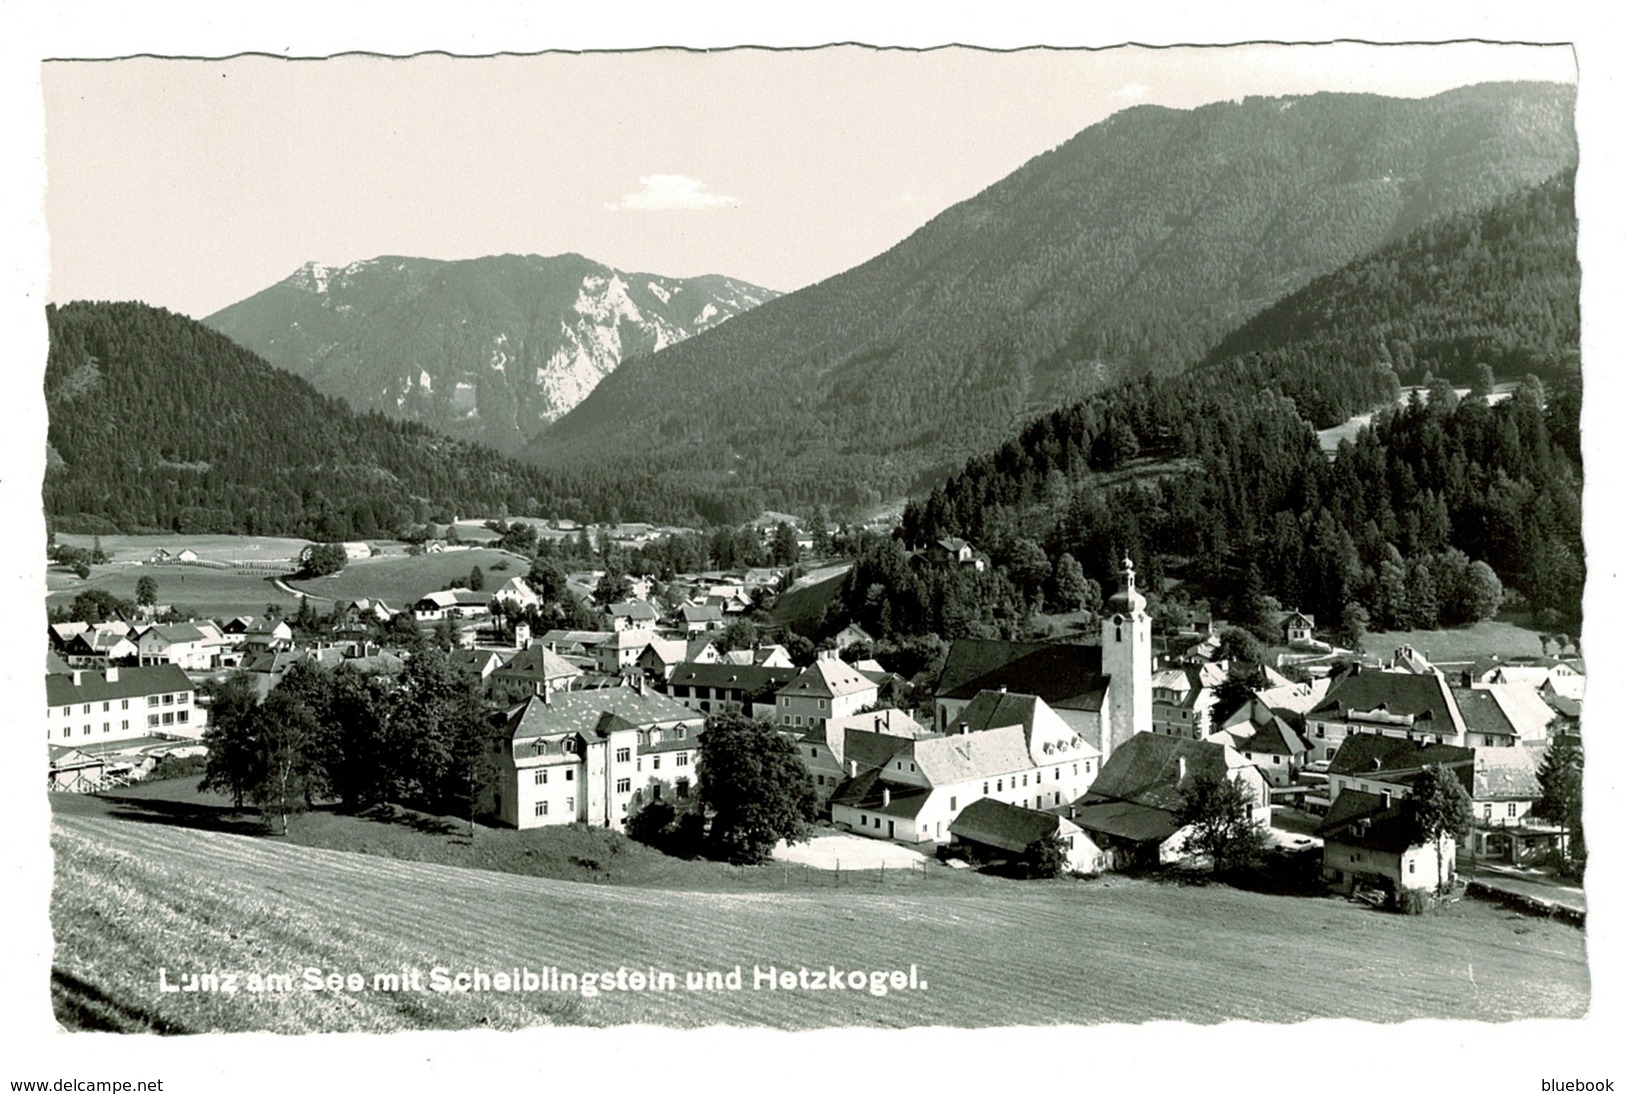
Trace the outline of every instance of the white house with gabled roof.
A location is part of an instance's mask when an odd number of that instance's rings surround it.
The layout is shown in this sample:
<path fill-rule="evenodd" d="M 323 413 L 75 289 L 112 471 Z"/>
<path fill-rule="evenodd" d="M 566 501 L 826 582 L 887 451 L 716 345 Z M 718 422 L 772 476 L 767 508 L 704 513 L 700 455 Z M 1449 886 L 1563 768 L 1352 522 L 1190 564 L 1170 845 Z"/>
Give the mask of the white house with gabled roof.
<path fill-rule="evenodd" d="M 776 698 L 777 724 L 782 727 L 797 728 L 822 727 L 829 718 L 845 718 L 877 703 L 880 685 L 840 659 L 835 650 L 820 651 L 816 660 L 778 692 Z"/>

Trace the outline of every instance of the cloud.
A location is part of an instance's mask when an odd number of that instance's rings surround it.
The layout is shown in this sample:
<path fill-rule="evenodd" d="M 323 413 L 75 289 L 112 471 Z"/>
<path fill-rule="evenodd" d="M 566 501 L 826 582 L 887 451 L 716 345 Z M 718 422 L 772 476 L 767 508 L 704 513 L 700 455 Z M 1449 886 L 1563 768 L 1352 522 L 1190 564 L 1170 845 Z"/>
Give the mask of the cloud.
<path fill-rule="evenodd" d="M 1136 82 L 1131 82 L 1111 93 L 1109 98 L 1115 99 L 1136 100 L 1144 98 L 1150 90 L 1147 86 Z"/>
<path fill-rule="evenodd" d="M 683 175 L 667 174 L 656 174 L 639 178 L 642 188 L 639 192 L 626 194 L 615 208 L 638 210 L 666 210 L 705 209 L 737 204 L 737 199 L 731 196 L 708 192 L 703 182 Z"/>

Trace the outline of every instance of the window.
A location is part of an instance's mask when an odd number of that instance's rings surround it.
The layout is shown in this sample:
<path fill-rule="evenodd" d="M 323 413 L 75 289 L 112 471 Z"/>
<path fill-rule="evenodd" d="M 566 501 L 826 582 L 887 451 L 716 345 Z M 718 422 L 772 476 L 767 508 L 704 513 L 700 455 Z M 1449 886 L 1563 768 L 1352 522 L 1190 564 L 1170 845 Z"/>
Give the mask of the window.
<path fill-rule="evenodd" d="M 679 799 L 686 799 L 689 795 L 690 781 L 686 778 L 681 778 L 676 781 L 676 791 Z"/>
<path fill-rule="evenodd" d="M 565 800 L 565 809 L 572 814 L 575 812 L 575 797 L 567 797 Z"/>
<path fill-rule="evenodd" d="M 682 726 L 676 726 L 673 731 L 673 736 L 677 739 L 686 739 L 686 727 Z"/>
<path fill-rule="evenodd" d="M 1483 815 L 1485 820 L 1489 820 L 1492 819 L 1492 805 L 1489 803 L 1485 803 L 1483 807 Z"/>
<path fill-rule="evenodd" d="M 170 725 L 174 724 L 175 719 L 173 711 L 165 711 L 163 714 L 163 725 Z"/>
<path fill-rule="evenodd" d="M 186 703 L 190 701 L 191 697 L 190 692 L 186 692 L 178 693 L 177 698 L 177 703 Z"/>
<path fill-rule="evenodd" d="M 820 786 L 824 785 L 824 775 L 816 775 L 816 785 Z"/>
<path fill-rule="evenodd" d="M 631 782 L 630 778 L 623 778 L 616 781 L 616 792 L 619 794 L 629 794 L 631 791 Z"/>
<path fill-rule="evenodd" d="M 104 734 L 110 731 L 110 723 L 104 722 L 102 727 Z"/>
<path fill-rule="evenodd" d="M 1028 785 L 1028 776 L 1024 774 L 1022 777 L 1022 786 L 1025 787 Z"/>
<path fill-rule="evenodd" d="M 826 708 L 826 701 L 823 699 L 818 699 L 818 707 L 821 711 Z"/>
<path fill-rule="evenodd" d="M 689 761 L 689 755 L 686 751 L 677 753 L 675 762 L 678 767 L 688 766 Z"/>
<path fill-rule="evenodd" d="M 71 737 L 72 731 L 72 726 L 64 727 L 63 734 L 64 737 Z"/>
<path fill-rule="evenodd" d="M 110 709 L 110 702 L 104 701 L 102 705 L 102 711 L 107 713 Z"/>
<path fill-rule="evenodd" d="M 957 809 L 957 796 L 950 796 L 950 810 L 954 810 Z"/>
<path fill-rule="evenodd" d="M 129 699 L 125 699 L 121 701 L 121 710 L 129 710 Z"/>
<path fill-rule="evenodd" d="M 567 768 L 565 771 L 565 775 L 566 781 L 574 781 L 574 776 L 575 772 L 573 768 Z"/>
<path fill-rule="evenodd" d="M 148 715 L 148 727 L 156 727 L 159 723 L 159 715 L 155 713 Z"/>
<path fill-rule="evenodd" d="M 630 748 L 620 748 L 616 750 L 615 759 L 617 763 L 625 763 L 631 761 L 631 752 Z"/>
<path fill-rule="evenodd" d="M 71 705 L 69 706 L 64 706 L 62 710 L 62 714 L 65 718 L 71 716 L 72 710 Z"/>
<path fill-rule="evenodd" d="M 534 811 L 536 816 L 544 816 L 548 815 L 549 807 L 549 803 L 545 800 L 536 802 Z"/>
<path fill-rule="evenodd" d="M 652 757 L 652 770 L 659 770 L 660 766 L 660 756 L 657 754 Z"/>
<path fill-rule="evenodd" d="M 174 693 L 165 693 L 163 696 L 163 705 L 174 705 L 175 697 Z"/>
<path fill-rule="evenodd" d="M 83 714 L 87 714 L 91 713 L 91 704 L 87 703 L 83 705 L 82 712 Z"/>
<path fill-rule="evenodd" d="M 986 796 L 989 792 L 989 782 L 984 781 L 982 793 Z"/>
<path fill-rule="evenodd" d="M 185 710 L 176 711 L 176 721 L 183 724 L 189 722 L 189 711 Z"/>
<path fill-rule="evenodd" d="M 127 731 L 129 728 L 129 721 L 126 719 L 121 722 L 121 730 Z"/>
<path fill-rule="evenodd" d="M 1510 802 L 1507 805 L 1507 814 L 1508 818 L 1515 818 L 1517 815 L 1517 804 Z"/>
<path fill-rule="evenodd" d="M 1408 864 L 1408 873 L 1414 874 L 1416 870 L 1416 863 L 1413 858 Z"/>
<path fill-rule="evenodd" d="M 1002 779 L 997 781 L 996 787 L 999 792 L 1002 792 L 1003 786 Z"/>
<path fill-rule="evenodd" d="M 534 773 L 534 785 L 546 785 L 548 780 L 548 772 L 545 770 L 539 770 Z"/>
<path fill-rule="evenodd" d="M 818 758 L 818 751 L 816 748 L 812 748 L 810 754 L 812 758 Z"/>

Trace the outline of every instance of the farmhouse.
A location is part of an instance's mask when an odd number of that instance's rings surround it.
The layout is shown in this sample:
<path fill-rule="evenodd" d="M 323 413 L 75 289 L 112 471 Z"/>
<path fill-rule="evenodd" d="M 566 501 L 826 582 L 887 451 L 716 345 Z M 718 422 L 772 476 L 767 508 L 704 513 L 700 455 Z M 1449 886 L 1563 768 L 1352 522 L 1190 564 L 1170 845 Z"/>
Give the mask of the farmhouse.
<path fill-rule="evenodd" d="M 1348 893 L 1365 884 L 1389 890 L 1432 890 L 1439 887 L 1441 850 L 1445 882 L 1454 874 L 1455 842 L 1445 834 L 1442 847 L 1419 832 L 1411 806 L 1387 792 L 1376 794 L 1353 790 L 1340 795 L 1316 833 L 1324 842 L 1323 876 L 1338 889 Z"/>
<path fill-rule="evenodd" d="M 484 593 L 466 589 L 450 589 L 429 593 L 412 604 L 413 617 L 420 622 L 430 622 L 444 619 L 477 618 L 490 615 L 490 598 Z"/>
<path fill-rule="evenodd" d="M 1169 736 L 1140 734 L 1130 738 L 1108 757 L 1088 792 L 1066 812 L 1107 854 L 1107 867 L 1177 861 L 1184 853 L 1184 832 L 1178 818 L 1185 792 L 1197 777 L 1218 776 L 1245 785 L 1253 800 L 1253 820 L 1269 824 L 1269 787 L 1258 770 L 1230 746 L 1211 741 L 1195 741 Z"/>
<path fill-rule="evenodd" d="M 82 747 L 89 743 L 122 742 L 162 735 L 199 738 L 206 724 L 206 710 L 194 703 L 193 685 L 180 667 L 170 664 L 144 667 L 109 667 L 100 671 L 77 669 L 65 674 L 47 674 L 47 742 Z"/>
<path fill-rule="evenodd" d="M 1058 837 L 1066 850 L 1066 868 L 1077 872 L 1096 872 L 1104 855 L 1085 832 L 1064 816 L 1014 805 L 991 798 L 985 798 L 974 802 L 961 811 L 949 827 L 953 844 L 970 847 L 979 858 L 991 859 L 1023 856 L 1040 839 Z"/>

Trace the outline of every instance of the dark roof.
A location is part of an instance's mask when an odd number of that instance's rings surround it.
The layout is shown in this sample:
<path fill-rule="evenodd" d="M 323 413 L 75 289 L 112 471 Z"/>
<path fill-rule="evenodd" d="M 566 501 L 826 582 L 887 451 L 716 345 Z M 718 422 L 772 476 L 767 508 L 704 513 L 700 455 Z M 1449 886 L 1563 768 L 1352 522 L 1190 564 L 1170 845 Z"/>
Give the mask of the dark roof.
<path fill-rule="evenodd" d="M 1132 842 L 1162 842 L 1178 831 L 1181 826 L 1172 811 L 1155 807 L 1117 800 L 1090 801 L 1086 799 L 1073 807 L 1070 814 L 1072 821 L 1087 832 L 1103 834 Z"/>
<path fill-rule="evenodd" d="M 856 760 L 860 775 L 865 771 L 882 769 L 899 753 L 913 743 L 911 738 L 867 730 L 849 729 L 845 730 L 844 738 L 838 746 L 831 747 L 832 752 L 844 766 Z"/>
<path fill-rule="evenodd" d="M 991 798 L 981 798 L 967 806 L 949 825 L 949 830 L 955 837 L 1016 853 L 1024 851 L 1035 841 L 1058 832 L 1062 818 L 1055 814 L 1011 804 Z"/>
<path fill-rule="evenodd" d="M 1329 765 L 1328 774 L 1373 777 L 1398 784 L 1407 784 L 1425 767 L 1436 764 L 1454 768 L 1463 765 L 1471 766 L 1474 758 L 1474 749 L 1466 747 L 1440 744 L 1421 744 L 1406 738 L 1388 736 L 1376 733 L 1360 732 L 1346 737 Z"/>
<path fill-rule="evenodd" d="M 1516 726 L 1509 720 L 1492 692 L 1482 689 L 1455 687 L 1452 690 L 1465 725 L 1471 732 L 1515 738 L 1520 736 Z"/>
<path fill-rule="evenodd" d="M 1448 688 L 1435 674 L 1369 671 L 1357 671 L 1345 676 L 1331 687 L 1325 699 L 1310 711 L 1310 716 L 1324 720 L 1345 719 L 1350 711 L 1368 712 L 1381 711 L 1390 715 L 1413 716 L 1417 722 L 1430 721 L 1434 725 L 1430 732 L 1455 731 L 1450 716 Z"/>
<path fill-rule="evenodd" d="M 579 691 L 559 691 L 547 697 L 533 696 L 508 713 L 504 735 L 515 741 L 571 733 L 586 733 L 598 726 L 604 713 L 616 714 L 630 727 L 640 727 L 663 723 L 690 722 L 698 719 L 695 713 L 667 698 L 652 692 L 640 692 L 628 686 Z"/>
<path fill-rule="evenodd" d="M 1098 711 L 1102 706 L 1109 678 L 1101 671 L 1101 647 L 1058 643 L 1026 643 L 964 638 L 953 641 L 935 690 L 937 697 L 970 700 L 983 691 L 1000 689 L 1037 696 L 1054 709 Z"/>
<path fill-rule="evenodd" d="M 675 667 L 667 681 L 667 687 L 678 685 L 734 689 L 753 695 L 765 689 L 778 690 L 790 682 L 797 674 L 797 670 L 727 663 L 710 663 L 682 662 Z"/>
<path fill-rule="evenodd" d="M 831 799 L 832 803 L 896 818 L 915 818 L 930 796 L 931 790 L 922 787 L 886 782 L 878 771 L 860 774 L 857 779 L 849 779 L 838 788 Z M 889 791 L 889 802 L 884 796 Z"/>
<path fill-rule="evenodd" d="M 971 732 L 1011 725 L 1019 725 L 1030 731 L 1035 718 L 1038 699 L 1033 695 L 995 691 L 985 691 L 978 694 L 958 715 L 955 721 L 966 725 Z"/>
<path fill-rule="evenodd" d="M 80 683 L 76 685 L 71 674 L 51 674 L 46 676 L 47 705 L 51 706 L 129 698 L 159 693 L 192 691 L 194 685 L 177 665 L 166 664 L 157 666 L 127 667 L 116 670 L 117 679 L 110 682 L 103 671 L 84 670 L 80 671 Z"/>
<path fill-rule="evenodd" d="M 1426 842 L 1417 830 L 1410 805 L 1405 799 L 1395 797 L 1385 809 L 1381 795 L 1345 789 L 1333 802 L 1326 817 L 1316 831 L 1316 835 L 1329 843 L 1333 842 L 1381 851 L 1398 853 Z"/>
<path fill-rule="evenodd" d="M 1179 760 L 1185 758 L 1185 786 L 1197 775 L 1228 777 L 1231 766 L 1226 752 L 1240 757 L 1222 744 L 1148 733 L 1137 733 L 1113 749 L 1083 801 L 1090 804 L 1105 799 L 1128 802 L 1169 811 L 1177 811 L 1182 803 Z"/>

